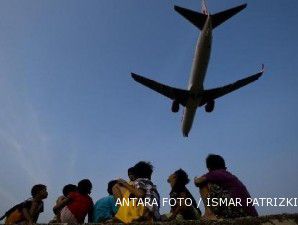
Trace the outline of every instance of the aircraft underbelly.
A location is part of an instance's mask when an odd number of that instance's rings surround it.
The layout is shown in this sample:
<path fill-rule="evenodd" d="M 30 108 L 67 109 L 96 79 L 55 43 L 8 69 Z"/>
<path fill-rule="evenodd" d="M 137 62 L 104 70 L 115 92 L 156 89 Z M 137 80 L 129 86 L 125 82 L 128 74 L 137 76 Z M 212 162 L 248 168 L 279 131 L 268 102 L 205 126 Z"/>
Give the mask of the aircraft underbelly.
<path fill-rule="evenodd" d="M 203 84 L 207 70 L 209 62 L 211 52 L 212 40 L 212 33 L 210 32 L 205 32 L 207 31 L 203 32 L 198 40 L 197 44 L 194 58 L 191 73 L 191 79 L 190 77 L 188 88 L 191 92 L 196 93 L 203 89 Z"/>
<path fill-rule="evenodd" d="M 191 129 L 193 122 L 196 113 L 197 107 L 196 105 L 192 105 L 191 107 L 185 107 L 184 116 L 183 114 L 182 128 L 182 132 L 184 136 L 188 136 L 188 134 Z"/>
<path fill-rule="evenodd" d="M 188 136 L 189 130 L 190 132 L 195 117 L 196 111 L 201 99 L 198 95 L 199 92 L 204 89 L 203 84 L 207 70 L 211 52 L 212 40 L 212 29 L 211 22 L 208 20 L 206 23 L 204 28 L 197 42 L 194 59 L 193 61 L 190 80 L 189 81 L 188 89 L 191 93 L 191 97 L 189 98 L 185 108 L 182 125 L 182 131 L 184 136 Z"/>

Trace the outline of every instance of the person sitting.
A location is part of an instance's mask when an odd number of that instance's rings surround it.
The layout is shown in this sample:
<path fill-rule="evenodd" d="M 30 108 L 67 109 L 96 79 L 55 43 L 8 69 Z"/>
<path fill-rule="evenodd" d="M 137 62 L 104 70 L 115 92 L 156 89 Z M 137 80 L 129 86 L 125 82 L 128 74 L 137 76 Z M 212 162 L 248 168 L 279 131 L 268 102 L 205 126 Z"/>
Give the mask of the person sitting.
<path fill-rule="evenodd" d="M 142 211 L 141 215 L 133 221 L 156 221 L 160 219 L 159 207 L 160 205 L 160 197 L 155 185 L 151 182 L 151 176 L 153 172 L 153 166 L 149 162 L 141 161 L 133 167 L 134 174 L 136 179 L 130 184 L 123 179 L 118 180 L 120 186 L 121 186 L 128 190 L 130 194 L 130 198 L 135 198 L 149 201 L 148 204 L 140 204 L 136 200 L 137 207 L 141 207 L 144 206 Z M 119 210 L 120 212 L 121 206 Z"/>
<path fill-rule="evenodd" d="M 56 204 L 55 206 L 59 205 L 60 203 L 67 199 L 67 196 L 72 192 L 77 192 L 78 189 L 76 185 L 70 184 L 64 186 L 62 191 L 63 195 L 62 195 L 56 200 Z M 49 223 L 61 223 L 61 219 L 60 216 L 61 210 L 57 210 L 57 214 L 54 217 Z"/>
<path fill-rule="evenodd" d="M 176 204 L 172 206 L 171 207 L 171 211 L 170 216 L 167 220 L 172 220 L 177 218 L 181 218 L 185 220 L 196 220 L 200 218 L 201 212 L 197 205 L 196 201 L 192 195 L 189 191 L 186 186 L 189 182 L 189 179 L 187 174 L 184 170 L 180 169 L 179 169 L 169 176 L 168 180 L 167 180 L 171 187 L 170 198 L 176 200 Z M 192 205 L 190 206 L 185 204 L 186 199 L 191 199 L 191 201 Z M 180 197 L 183 201 L 178 201 Z"/>
<path fill-rule="evenodd" d="M 46 185 L 41 184 L 37 184 L 32 187 L 31 192 L 32 197 L 25 201 L 13 207 L 4 214 L 5 215 L 1 217 L 1 220 L 5 218 L 6 216 L 5 224 L 28 224 L 30 225 L 37 222 L 39 216 L 44 210 L 44 205 L 43 200 L 47 198 L 48 194 Z"/>
<path fill-rule="evenodd" d="M 144 206 L 135 204 L 135 202 L 131 201 L 130 198 L 134 198 L 135 196 L 134 194 L 130 192 L 132 190 L 128 190 L 122 183 L 128 183 L 129 185 L 133 186 L 135 179 L 136 181 L 136 176 L 135 171 L 133 166 L 128 169 L 128 173 L 129 181 L 127 182 L 125 180 L 119 179 L 116 185 L 113 186 L 113 195 L 116 197 L 117 201 L 124 201 L 129 203 L 127 204 L 116 204 L 120 207 L 114 218 L 114 222 L 117 222 L 130 223 L 134 221 L 139 221 L 142 217 L 143 219 L 144 211 Z M 135 191 L 134 189 L 133 192 Z"/>
<path fill-rule="evenodd" d="M 224 159 L 219 155 L 210 154 L 206 159 L 206 166 L 209 172 L 204 175 L 200 177 L 196 177 L 194 180 L 195 185 L 200 188 L 200 193 L 204 203 L 205 207 L 205 213 L 203 218 L 207 219 L 228 218 L 233 218 L 247 216 L 259 216 L 254 206 L 247 206 L 247 198 L 250 198 L 250 195 L 243 183 L 234 175 L 227 171 Z M 215 199 L 217 202 L 221 199 L 227 199 L 227 202 L 237 198 L 241 200 L 239 205 L 231 204 L 224 204 L 220 205 L 212 204 L 208 204 L 207 198 L 211 199 Z"/>
<path fill-rule="evenodd" d="M 67 223 L 72 225 L 75 224 L 84 223 L 85 218 L 88 213 L 88 222 L 92 222 L 93 202 L 90 196 L 89 195 L 91 192 L 92 187 L 92 183 L 87 179 L 83 179 L 85 180 L 81 180 L 78 184 L 78 191 L 76 192 L 72 192 L 68 195 L 66 199 L 62 201 L 53 208 L 54 213 L 56 214 L 60 212 L 61 209 L 60 219 L 61 218 L 61 223 Z"/>
<path fill-rule="evenodd" d="M 115 184 L 117 184 L 117 180 L 113 180 L 108 183 L 108 187 L 107 191 L 109 194 L 109 195 L 98 200 L 95 204 L 93 210 L 93 223 L 98 223 L 105 222 L 113 218 L 117 212 L 118 210 L 118 206 L 116 206 L 116 199 L 113 193 L 112 189 Z"/>

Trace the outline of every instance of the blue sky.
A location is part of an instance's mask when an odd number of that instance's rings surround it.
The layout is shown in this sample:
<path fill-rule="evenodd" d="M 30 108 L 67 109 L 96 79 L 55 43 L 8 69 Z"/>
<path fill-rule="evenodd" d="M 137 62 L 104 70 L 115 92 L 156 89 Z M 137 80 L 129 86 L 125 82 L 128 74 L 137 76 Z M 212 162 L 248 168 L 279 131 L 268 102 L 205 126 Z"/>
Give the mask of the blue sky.
<path fill-rule="evenodd" d="M 66 1 L 62 0 L 32 1 L 2 0 L 0 4 L 0 105 L 0 147 L 1 151 L 0 166 L 0 212 L 29 197 L 30 187 L 38 182 L 48 185 L 49 196 L 45 203 L 45 213 L 40 217 L 40 222 L 47 222 L 52 216 L 52 207 L 65 184 L 75 183 L 84 178 L 89 178 L 94 184 L 92 196 L 95 201 L 106 194 L 107 181 L 119 177 L 126 178 L 126 169 L 140 160 L 151 161 L 155 167 L 153 179 L 163 197 L 167 197 L 170 190 L 166 180 L 170 173 L 180 168 L 185 169 L 191 178 L 206 172 L 204 161 L 209 152 L 221 154 L 226 160 L 229 170 L 240 178 L 254 197 L 298 197 L 297 164 L 298 151 L 297 128 L 297 92 L 298 80 L 297 71 L 298 47 L 297 42 L 298 2 L 294 0 L 281 1 L 275 0 L 254 1 L 247 0 L 248 8 L 216 29 L 213 35 L 213 47 L 205 85 L 207 89 L 229 83 L 258 71 L 264 62 L 267 71 L 259 81 L 236 92 L 217 100 L 214 112 L 208 115 L 203 109 L 198 110 L 192 131 L 187 139 L 181 136 L 181 112 L 173 115 L 169 100 L 134 82 L 129 75 L 132 71 L 176 87 L 185 88 L 188 81 L 198 30 L 173 10 L 174 4 L 200 11 L 200 0 L 155 1 L 131 0 Z M 221 1 L 210 0 L 207 7 L 213 13 L 244 3 L 240 1 Z M 276 207 L 258 207 L 260 214 L 288 212 L 298 212 L 297 207 L 288 208 Z M 191 182 L 189 187 L 195 198 L 199 198 L 198 191 Z M 163 207 L 162 212 L 169 210 Z"/>

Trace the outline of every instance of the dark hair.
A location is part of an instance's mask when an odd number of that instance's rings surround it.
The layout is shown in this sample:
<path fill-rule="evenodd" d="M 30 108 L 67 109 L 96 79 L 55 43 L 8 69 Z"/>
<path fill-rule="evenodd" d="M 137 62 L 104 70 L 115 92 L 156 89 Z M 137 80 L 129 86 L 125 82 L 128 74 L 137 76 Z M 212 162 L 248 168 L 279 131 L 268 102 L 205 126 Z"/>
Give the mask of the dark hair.
<path fill-rule="evenodd" d="M 209 154 L 206 159 L 206 166 L 209 170 L 226 169 L 225 161 L 224 160 L 222 156 L 214 154 Z"/>
<path fill-rule="evenodd" d="M 91 193 L 92 185 L 91 181 L 88 179 L 85 179 L 81 180 L 78 184 L 78 192 L 81 194 L 89 194 Z"/>
<path fill-rule="evenodd" d="M 107 192 L 111 195 L 113 195 L 113 193 L 112 189 L 114 185 L 118 183 L 118 181 L 117 180 L 113 180 L 109 182 L 108 185 Z"/>
<path fill-rule="evenodd" d="M 46 189 L 46 186 L 42 184 L 36 184 L 38 185 L 34 185 L 31 190 L 31 194 L 33 198 L 39 194 L 39 192 L 43 190 L 44 189 Z"/>
<path fill-rule="evenodd" d="M 67 184 L 69 185 L 65 185 L 63 188 L 63 192 L 62 190 L 64 196 L 69 196 L 67 195 L 71 192 L 76 192 L 78 190 L 77 186 L 72 184 Z"/>
<path fill-rule="evenodd" d="M 176 184 L 179 185 L 184 186 L 188 184 L 190 180 L 189 181 L 188 174 L 182 169 L 180 169 L 174 172 L 174 173 L 176 177 Z"/>
<path fill-rule="evenodd" d="M 135 169 L 134 167 L 130 167 L 128 170 L 128 176 L 131 181 L 135 181 L 137 179 Z"/>
<path fill-rule="evenodd" d="M 134 167 L 130 167 L 128 170 L 128 174 L 133 174 L 134 176 L 135 172 L 135 168 Z"/>
<path fill-rule="evenodd" d="M 141 161 L 137 163 L 134 167 L 134 172 L 137 178 L 146 178 L 151 179 L 151 176 L 153 171 L 153 167 L 150 162 Z"/>

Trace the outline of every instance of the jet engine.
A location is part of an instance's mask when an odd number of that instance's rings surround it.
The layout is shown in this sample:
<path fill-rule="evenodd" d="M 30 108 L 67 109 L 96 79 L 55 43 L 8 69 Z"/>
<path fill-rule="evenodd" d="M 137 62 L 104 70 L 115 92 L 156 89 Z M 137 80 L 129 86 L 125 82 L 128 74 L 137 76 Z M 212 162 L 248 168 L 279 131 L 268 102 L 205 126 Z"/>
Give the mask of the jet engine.
<path fill-rule="evenodd" d="M 205 111 L 209 113 L 213 111 L 215 106 L 215 101 L 213 100 L 209 101 L 208 101 L 205 106 Z"/>
<path fill-rule="evenodd" d="M 179 102 L 176 100 L 174 100 L 172 104 L 171 110 L 173 111 L 171 112 L 177 113 L 179 110 Z"/>

